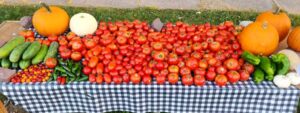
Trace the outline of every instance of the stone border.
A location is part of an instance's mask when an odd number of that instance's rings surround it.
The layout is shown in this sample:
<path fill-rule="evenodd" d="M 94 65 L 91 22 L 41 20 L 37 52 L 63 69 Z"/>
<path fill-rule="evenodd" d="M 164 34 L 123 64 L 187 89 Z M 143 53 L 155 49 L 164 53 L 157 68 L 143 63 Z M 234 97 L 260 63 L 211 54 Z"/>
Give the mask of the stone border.
<path fill-rule="evenodd" d="M 202 9 L 223 10 L 227 10 L 250 11 L 259 11 L 257 12 L 268 10 L 272 8 L 272 0 L 42 0 L 43 1 L 49 4 L 56 5 L 78 6 L 89 7 L 102 7 L 125 8 L 130 8 L 147 7 L 161 9 L 188 9 L 197 10 Z M 292 14 L 300 14 L 300 7 L 297 5 L 300 5 L 300 0 L 277 0 L 280 5 L 287 11 Z M 12 5 L 16 4 L 20 5 L 35 4 L 39 3 L 40 0 L 0 0 L 0 4 L 5 4 Z"/>

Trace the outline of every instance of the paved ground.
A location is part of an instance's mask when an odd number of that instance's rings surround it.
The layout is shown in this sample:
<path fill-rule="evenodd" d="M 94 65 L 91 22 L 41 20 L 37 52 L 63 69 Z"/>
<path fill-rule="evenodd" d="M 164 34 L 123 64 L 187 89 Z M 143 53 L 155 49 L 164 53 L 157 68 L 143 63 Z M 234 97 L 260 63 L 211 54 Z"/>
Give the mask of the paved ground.
<path fill-rule="evenodd" d="M 267 10 L 272 8 L 272 0 L 42 0 L 43 1 L 50 4 L 61 5 L 80 6 L 89 7 L 105 7 L 126 8 L 149 7 L 153 8 L 164 9 L 197 9 L 195 10 L 204 9 L 208 9 L 227 10 L 258 11 L 262 11 Z M 300 0 L 277 0 L 280 5 L 287 11 L 290 13 L 295 14 L 300 14 Z M 40 0 L 0 0 L 0 4 L 37 4 Z"/>

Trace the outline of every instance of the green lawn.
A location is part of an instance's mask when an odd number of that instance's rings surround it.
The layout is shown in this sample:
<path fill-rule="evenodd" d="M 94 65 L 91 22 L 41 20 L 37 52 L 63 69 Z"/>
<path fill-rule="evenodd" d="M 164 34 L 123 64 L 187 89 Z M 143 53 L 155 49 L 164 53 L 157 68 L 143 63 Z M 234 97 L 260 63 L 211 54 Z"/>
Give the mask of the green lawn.
<path fill-rule="evenodd" d="M 254 12 L 249 12 L 227 11 L 221 11 L 213 10 L 215 11 L 209 10 L 204 11 L 198 10 L 200 11 L 194 10 L 160 10 L 152 8 L 148 8 L 126 9 L 104 8 L 92 8 L 72 7 L 62 7 L 67 10 L 70 15 L 80 12 L 87 12 L 93 14 L 98 20 L 111 21 L 122 20 L 126 19 L 131 20 L 138 19 L 142 20 L 151 21 L 158 17 L 162 19 L 165 23 L 166 21 L 175 22 L 179 20 L 190 23 L 201 23 L 210 22 L 214 24 L 217 24 L 227 20 L 233 21 L 238 24 L 240 20 L 254 20 L 258 13 Z M 38 6 L 10 6 L 0 5 L 0 22 L 7 20 L 17 20 L 23 16 L 28 15 L 32 15 L 35 10 L 38 9 Z M 300 15 L 298 16 L 294 15 L 290 15 L 293 25 L 300 25 Z"/>
<path fill-rule="evenodd" d="M 70 15 L 80 12 L 86 12 L 90 13 L 95 16 L 98 20 L 107 21 L 126 20 L 124 19 L 132 20 L 136 19 L 143 20 L 150 22 L 156 18 L 160 18 L 164 22 L 175 22 L 179 20 L 189 23 L 201 23 L 210 22 L 214 24 L 218 24 L 224 21 L 229 20 L 234 21 L 237 25 L 240 20 L 254 20 L 258 13 L 254 12 L 249 12 L 227 11 L 221 11 L 213 10 L 215 11 L 209 10 L 204 11 L 198 10 L 200 11 L 194 10 L 160 10 L 152 8 L 148 8 L 126 9 L 104 8 L 93 8 L 71 7 L 64 7 Z M 36 6 L 10 6 L 0 5 L 0 23 L 6 20 L 18 20 L 23 16 L 32 15 L 34 11 L 39 8 Z M 289 15 L 292 21 L 293 26 L 300 25 L 300 15 Z M 118 113 L 128 113 L 126 112 L 115 112 Z M 297 112 L 300 113 L 300 111 Z"/>

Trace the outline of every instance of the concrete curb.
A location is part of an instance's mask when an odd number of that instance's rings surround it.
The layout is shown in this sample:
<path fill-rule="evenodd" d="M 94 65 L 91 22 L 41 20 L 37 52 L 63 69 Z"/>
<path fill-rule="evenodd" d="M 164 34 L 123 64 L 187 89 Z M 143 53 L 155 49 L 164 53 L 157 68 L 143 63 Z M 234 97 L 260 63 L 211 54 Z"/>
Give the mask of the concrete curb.
<path fill-rule="evenodd" d="M 149 7 L 159 9 L 179 9 L 198 10 L 202 9 L 221 10 L 227 10 L 250 11 L 255 11 L 262 12 L 260 11 L 270 10 L 272 7 L 272 0 L 43 0 L 43 2 L 54 5 L 80 6 L 87 7 L 103 7 L 124 8 L 128 8 Z M 300 7 L 297 6 L 300 4 L 300 0 L 277 0 L 280 5 L 287 11 L 292 14 L 300 14 Z M 40 0 L 0 0 L 0 4 L 15 5 L 13 4 L 23 5 L 34 4 L 38 4 Z"/>

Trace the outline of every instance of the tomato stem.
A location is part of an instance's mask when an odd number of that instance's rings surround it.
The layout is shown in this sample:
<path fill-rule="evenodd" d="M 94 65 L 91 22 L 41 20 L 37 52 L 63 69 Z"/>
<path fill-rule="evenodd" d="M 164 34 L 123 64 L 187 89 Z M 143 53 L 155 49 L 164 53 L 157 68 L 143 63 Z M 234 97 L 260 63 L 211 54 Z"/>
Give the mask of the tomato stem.
<path fill-rule="evenodd" d="M 51 9 L 50 8 L 46 3 L 43 2 L 39 3 L 43 6 L 41 7 L 45 7 L 49 13 L 51 13 Z"/>

